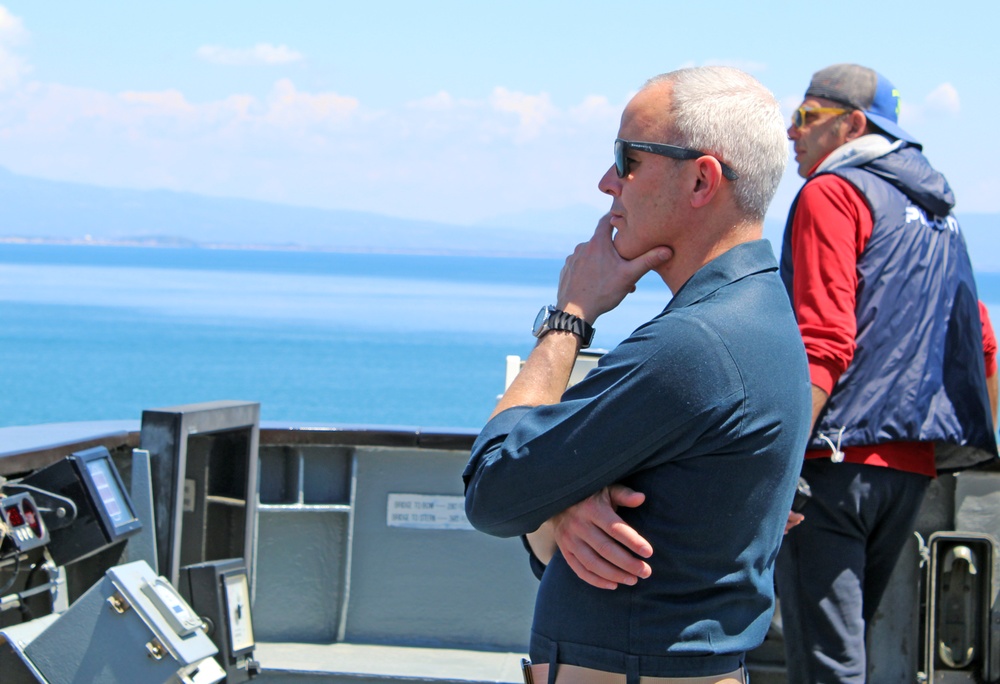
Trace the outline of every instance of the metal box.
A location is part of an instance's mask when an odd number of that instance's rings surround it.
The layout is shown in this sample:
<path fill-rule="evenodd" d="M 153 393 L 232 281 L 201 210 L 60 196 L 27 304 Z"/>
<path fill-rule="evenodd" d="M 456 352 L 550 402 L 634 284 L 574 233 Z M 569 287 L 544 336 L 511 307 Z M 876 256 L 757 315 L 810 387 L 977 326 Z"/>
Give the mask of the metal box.
<path fill-rule="evenodd" d="M 210 624 L 208 634 L 219 651 L 217 658 L 225 670 L 227 684 L 235 684 L 248 681 L 259 673 L 259 665 L 253 658 L 255 645 L 247 569 L 241 559 L 229 559 L 218 561 L 211 561 L 181 568 L 180 592 L 198 614 Z"/>
<path fill-rule="evenodd" d="M 24 648 L 24 654 L 48 684 L 152 684 L 181 682 L 185 684 L 213 684 L 225 678 L 225 673 L 212 658 L 218 651 L 203 630 L 203 623 L 163 577 L 158 577 L 144 561 L 114 567 L 63 614 Z"/>
<path fill-rule="evenodd" d="M 155 513 L 157 557 L 160 572 L 177 585 L 180 567 L 207 561 L 241 557 L 253 573 L 256 523 L 259 422 L 259 403 L 220 401 L 143 411 L 139 446 L 150 453 L 152 488 Z"/>

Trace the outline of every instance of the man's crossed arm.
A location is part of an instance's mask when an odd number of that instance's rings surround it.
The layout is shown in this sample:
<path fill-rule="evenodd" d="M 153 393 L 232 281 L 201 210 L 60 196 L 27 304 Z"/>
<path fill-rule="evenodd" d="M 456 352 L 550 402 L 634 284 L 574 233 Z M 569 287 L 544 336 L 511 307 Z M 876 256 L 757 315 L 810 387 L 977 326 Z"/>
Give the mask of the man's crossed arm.
<path fill-rule="evenodd" d="M 597 588 L 616 589 L 619 584 L 635 585 L 640 578 L 648 578 L 652 571 L 650 565 L 643 559 L 652 556 L 652 545 L 615 513 L 619 506 L 634 508 L 644 503 L 645 495 L 618 484 L 605 488 L 550 519 L 536 531 L 527 535 L 532 550 L 542 563 L 548 564 L 558 547 L 567 563 L 578 577 Z"/>

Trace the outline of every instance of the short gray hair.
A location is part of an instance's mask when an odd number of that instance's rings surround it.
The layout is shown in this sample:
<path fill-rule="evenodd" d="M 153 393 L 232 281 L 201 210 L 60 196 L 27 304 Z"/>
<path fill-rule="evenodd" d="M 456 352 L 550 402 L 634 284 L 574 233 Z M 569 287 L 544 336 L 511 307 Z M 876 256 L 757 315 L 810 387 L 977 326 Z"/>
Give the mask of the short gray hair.
<path fill-rule="evenodd" d="M 674 132 L 680 139 L 662 141 L 696 149 L 712 154 L 731 167 L 740 176 L 734 183 L 734 195 L 737 206 L 752 220 L 762 220 L 784 172 L 789 155 L 786 129 L 779 105 L 771 92 L 749 74 L 731 67 L 707 66 L 679 70 L 654 77 L 643 88 L 668 83 L 672 86 L 671 99 L 671 121 Z"/>

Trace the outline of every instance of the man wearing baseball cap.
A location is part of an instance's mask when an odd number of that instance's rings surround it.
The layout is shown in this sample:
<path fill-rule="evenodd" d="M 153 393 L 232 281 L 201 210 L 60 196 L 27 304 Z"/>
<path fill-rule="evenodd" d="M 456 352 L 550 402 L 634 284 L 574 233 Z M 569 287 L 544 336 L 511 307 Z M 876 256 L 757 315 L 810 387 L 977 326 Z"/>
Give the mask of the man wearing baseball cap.
<path fill-rule="evenodd" d="M 815 73 L 788 130 L 800 176 L 807 180 L 791 207 L 782 246 L 781 273 L 792 302 L 809 360 L 813 399 L 813 429 L 802 473 L 813 494 L 800 514 L 792 513 L 776 571 L 791 682 L 865 682 L 866 675 L 865 635 L 901 550 L 912 531 L 926 487 L 938 472 L 957 470 L 998 459 L 988 381 L 996 388 L 996 339 L 986 333 L 965 242 L 952 211 L 955 201 L 946 179 L 929 165 L 917 140 L 898 125 L 899 93 L 885 77 L 866 67 L 841 63 Z"/>

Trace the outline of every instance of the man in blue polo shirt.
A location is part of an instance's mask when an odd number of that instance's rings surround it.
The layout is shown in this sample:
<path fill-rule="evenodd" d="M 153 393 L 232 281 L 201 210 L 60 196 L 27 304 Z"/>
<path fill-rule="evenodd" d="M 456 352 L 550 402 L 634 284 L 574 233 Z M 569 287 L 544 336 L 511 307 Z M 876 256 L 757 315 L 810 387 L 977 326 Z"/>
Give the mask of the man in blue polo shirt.
<path fill-rule="evenodd" d="M 534 326 L 538 343 L 477 440 L 465 473 L 467 514 L 476 528 L 498 536 L 526 535 L 541 577 L 530 643 L 535 682 L 653 682 L 742 683 L 744 653 L 762 642 L 773 611 L 772 571 L 794 489 L 810 419 L 809 377 L 802 344 L 770 245 L 761 239 L 763 216 L 788 159 L 782 117 L 774 97 L 753 78 L 733 68 L 709 67 L 677 71 L 653 79 L 626 105 L 615 147 L 615 162 L 598 184 L 613 202 L 590 241 L 577 247 L 561 272 L 555 307 L 544 307 Z M 647 542 L 648 564 L 641 578 L 610 592 L 576 577 L 578 562 L 559 553 L 553 533 L 561 512 L 589 501 L 615 502 L 625 523 Z M 655 270 L 674 294 L 666 309 L 603 357 L 597 369 L 564 393 L 577 351 L 591 341 L 595 319 L 618 305 L 644 273 Z"/>

